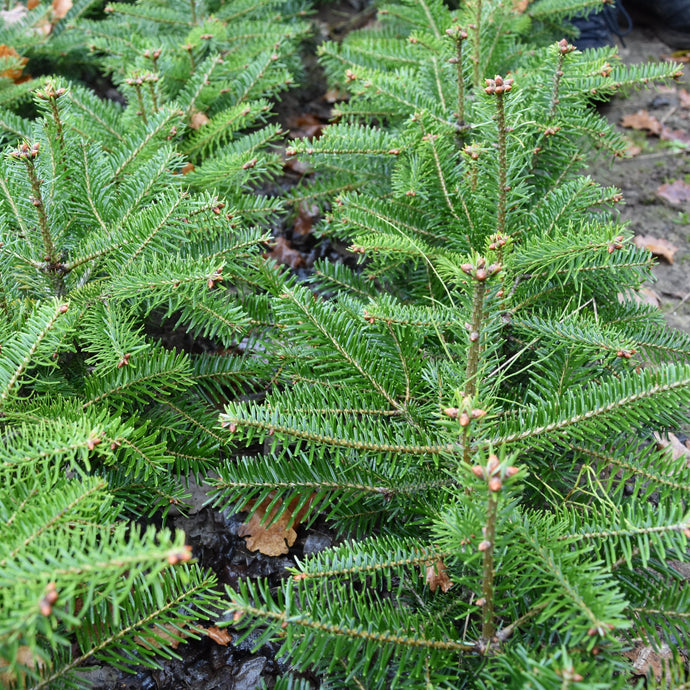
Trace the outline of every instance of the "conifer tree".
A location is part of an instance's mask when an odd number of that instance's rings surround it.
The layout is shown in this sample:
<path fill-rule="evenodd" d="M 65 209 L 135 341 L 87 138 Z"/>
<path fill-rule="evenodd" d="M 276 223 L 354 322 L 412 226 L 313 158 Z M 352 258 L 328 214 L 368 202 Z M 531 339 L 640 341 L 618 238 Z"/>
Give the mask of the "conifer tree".
<path fill-rule="evenodd" d="M 275 286 L 275 316 L 283 344 L 281 381 L 262 401 L 229 403 L 220 421 L 240 446 L 251 440 L 269 442 L 270 455 L 226 463 L 217 482 L 217 504 L 271 516 L 324 513 L 346 540 L 340 545 L 301 561 L 280 589 L 249 580 L 230 592 L 238 628 L 280 640 L 296 671 L 315 670 L 336 687 L 626 687 L 623 650 L 634 637 L 659 642 L 687 636 L 687 587 L 674 562 L 686 561 L 690 523 L 687 511 L 688 469 L 654 442 L 653 434 L 679 428 L 690 405 L 690 337 L 665 329 L 660 313 L 635 301 L 635 293 L 650 276 L 651 256 L 634 245 L 611 211 L 621 194 L 582 175 L 585 153 L 623 156 L 624 141 L 589 105 L 591 97 L 606 97 L 620 88 L 678 75 L 675 64 L 623 68 L 612 49 L 581 53 L 564 39 L 521 55 L 517 30 L 533 27 L 546 6 L 537 2 L 520 18 L 506 4 L 470 2 L 454 13 L 441 3 L 408 1 L 382 7 L 377 25 L 321 49 L 325 68 L 352 96 L 319 139 L 294 144 L 291 154 L 306 156 L 317 172 L 315 185 L 297 190 L 295 198 L 320 199 L 332 209 L 320 232 L 349 242 L 362 261 L 357 269 L 319 263 L 309 287 L 295 282 Z"/>

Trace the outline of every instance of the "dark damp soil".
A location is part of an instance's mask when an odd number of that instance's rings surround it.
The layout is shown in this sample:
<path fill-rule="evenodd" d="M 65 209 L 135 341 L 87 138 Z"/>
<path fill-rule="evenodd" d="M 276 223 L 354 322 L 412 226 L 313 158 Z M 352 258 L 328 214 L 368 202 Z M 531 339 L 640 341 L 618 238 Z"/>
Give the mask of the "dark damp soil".
<path fill-rule="evenodd" d="M 670 86 L 654 85 L 643 91 L 624 94 L 597 108 L 631 140 L 632 157 L 614 161 L 601 158 L 593 161 L 588 171 L 599 183 L 620 187 L 626 200 L 619 213 L 635 234 L 666 240 L 677 247 L 671 264 L 661 258 L 655 269 L 656 282 L 650 286 L 649 299 L 657 299 L 670 327 L 690 331 L 690 201 L 669 204 L 657 191 L 660 185 L 678 180 L 690 183 L 690 96 L 685 99 L 681 90 L 690 91 L 690 75 Z M 82 678 L 95 690 L 248 690 L 274 687 L 276 677 L 287 670 L 287 661 L 277 657 L 278 645 L 268 643 L 253 651 L 256 635 L 238 644 L 220 645 L 207 637 L 181 645 L 177 650 L 180 659 L 162 660 L 160 670 L 145 669 L 130 675 L 107 666 L 85 671 Z M 247 550 L 244 539 L 236 535 L 244 515 L 226 515 L 203 505 L 208 499 L 202 486 L 191 485 L 193 507 L 187 516 L 177 515 L 168 520 L 169 527 L 183 529 L 201 565 L 215 570 L 221 585 L 235 586 L 241 577 L 266 577 L 277 582 L 297 558 L 333 545 L 335 536 L 322 521 L 298 532 L 298 540 L 288 556 L 270 557 Z M 305 86 L 285 96 L 277 109 L 279 120 L 290 129 L 299 117 L 305 127 L 328 121 L 330 110 L 324 78 L 311 52 L 305 56 Z M 316 18 L 317 40 L 334 39 L 371 18 L 365 0 L 345 0 L 321 8 Z M 295 267 L 299 272 L 308 271 L 316 258 L 347 259 L 343 247 L 320 244 L 310 235 L 296 232 L 294 217 L 277 230 L 302 257 Z M 624 62 L 631 64 L 666 59 L 671 51 L 649 30 L 638 25 L 619 50 Z M 622 118 L 642 110 L 657 119 L 673 136 L 670 140 L 621 126 Z M 286 189 L 295 185 L 301 175 L 300 170 L 286 170 L 286 178 L 278 186 Z M 233 614 L 219 611 L 218 622 Z M 314 678 L 311 685 L 318 687 L 318 680 Z"/>
<path fill-rule="evenodd" d="M 690 331 L 690 201 L 671 203 L 659 196 L 659 186 L 679 181 L 690 184 L 690 100 L 686 97 L 690 89 L 690 70 L 687 65 L 682 80 L 670 85 L 652 85 L 647 89 L 615 98 L 600 108 L 600 112 L 630 139 L 632 145 L 642 150 L 633 149 L 634 156 L 613 162 L 601 160 L 593 162 L 589 172 L 601 184 L 616 186 L 622 190 L 625 202 L 621 209 L 621 218 L 635 234 L 668 241 L 676 247 L 672 265 L 660 257 L 655 270 L 656 282 L 649 287 L 658 298 L 668 324 L 674 328 Z M 671 50 L 659 40 L 651 30 L 643 26 L 635 29 L 625 40 L 626 46 L 619 49 L 623 62 L 633 64 L 668 59 Z M 621 127 L 622 118 L 644 110 L 665 128 L 664 139 L 644 131 Z"/>

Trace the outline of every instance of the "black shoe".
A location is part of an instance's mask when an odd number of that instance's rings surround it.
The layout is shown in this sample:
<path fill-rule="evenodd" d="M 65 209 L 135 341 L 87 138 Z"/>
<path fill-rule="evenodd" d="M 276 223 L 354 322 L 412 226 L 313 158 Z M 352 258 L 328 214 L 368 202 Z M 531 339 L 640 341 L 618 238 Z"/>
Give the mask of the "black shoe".
<path fill-rule="evenodd" d="M 653 4 L 647 0 L 629 0 L 630 10 L 635 12 L 637 22 L 639 12 L 639 26 L 646 25 L 653 29 L 659 38 L 670 47 L 676 49 L 690 49 L 690 0 L 657 0 Z"/>
<path fill-rule="evenodd" d="M 613 36 L 618 36 L 623 44 L 623 37 L 631 31 L 632 25 L 630 17 L 623 7 L 619 4 L 615 7 L 606 3 L 600 12 L 591 12 L 586 15 L 577 16 L 571 20 L 572 25 L 579 31 L 578 36 L 573 40 L 573 44 L 580 50 L 593 49 L 614 45 Z M 619 23 L 619 13 L 627 24 L 626 30 L 621 30 Z M 681 2 L 684 0 L 667 0 L 673 2 Z"/>

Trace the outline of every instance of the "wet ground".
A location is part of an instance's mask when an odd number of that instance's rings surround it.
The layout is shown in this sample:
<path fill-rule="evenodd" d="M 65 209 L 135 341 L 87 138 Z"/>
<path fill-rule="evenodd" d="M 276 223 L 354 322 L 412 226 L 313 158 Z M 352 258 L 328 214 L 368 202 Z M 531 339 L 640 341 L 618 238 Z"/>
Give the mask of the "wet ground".
<path fill-rule="evenodd" d="M 686 64 L 684 77 L 678 82 L 668 85 L 650 85 L 647 89 L 618 97 L 600 107 L 600 112 L 631 140 L 630 157 L 622 160 L 597 160 L 589 171 L 601 184 L 614 185 L 622 190 L 626 204 L 621 209 L 621 218 L 637 236 L 650 238 L 641 242 L 672 257 L 672 264 L 660 254 L 655 272 L 657 281 L 649 287 L 649 299 L 657 298 L 670 326 L 690 332 L 690 95 L 690 64 Z M 626 45 L 618 50 L 625 63 L 631 64 L 668 59 L 672 51 L 658 39 L 650 29 L 640 26 L 624 39 Z M 655 134 L 649 129 L 624 128 L 621 123 L 631 123 L 636 126 L 646 125 L 661 132 Z M 671 186 L 672 202 L 664 198 L 662 185 Z M 676 56 L 683 60 L 690 58 L 689 54 Z M 644 110 L 649 118 L 639 112 Z"/>

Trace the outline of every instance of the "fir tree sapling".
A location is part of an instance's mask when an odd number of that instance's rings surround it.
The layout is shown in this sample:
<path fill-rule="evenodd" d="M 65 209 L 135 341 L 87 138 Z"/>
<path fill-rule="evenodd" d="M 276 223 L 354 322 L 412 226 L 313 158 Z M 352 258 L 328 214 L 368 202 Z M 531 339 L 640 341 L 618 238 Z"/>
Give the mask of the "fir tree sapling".
<path fill-rule="evenodd" d="M 635 637 L 656 643 L 687 637 L 688 591 L 678 563 L 686 561 L 690 525 L 686 502 L 690 481 L 685 463 L 653 444 L 653 432 L 679 428 L 690 406 L 690 336 L 664 328 L 661 313 L 636 302 L 633 295 L 650 276 L 651 256 L 633 244 L 610 210 L 622 197 L 582 174 L 585 156 L 594 149 L 620 157 L 626 144 L 588 105 L 592 95 L 604 97 L 623 87 L 679 75 L 675 64 L 623 68 L 612 49 L 580 53 L 564 40 L 528 50 L 521 48 L 519 30 L 535 28 L 554 3 L 533 3 L 527 15 L 516 16 L 512 6 L 476 0 L 453 12 L 439 2 L 405 2 L 382 7 L 378 23 L 320 51 L 330 77 L 352 95 L 319 139 L 294 143 L 290 153 L 307 157 L 317 173 L 314 185 L 295 191 L 294 199 L 310 195 L 331 208 L 321 234 L 348 241 L 362 260 L 359 270 L 318 263 L 310 286 L 277 280 L 272 289 L 282 354 L 279 384 L 260 402 L 228 403 L 220 422 L 237 445 L 268 440 L 266 457 L 227 462 L 216 482 L 216 505 L 253 512 L 267 499 L 276 509 L 269 519 L 279 520 L 298 497 L 348 538 L 341 545 L 304 559 L 279 589 L 250 579 L 229 591 L 236 629 L 278 639 L 296 671 L 314 670 L 335 687 L 628 687 L 624 650 Z M 683 672 L 681 663 L 669 666 L 669 678 Z M 453 584 L 438 588 L 440 573 Z"/>

